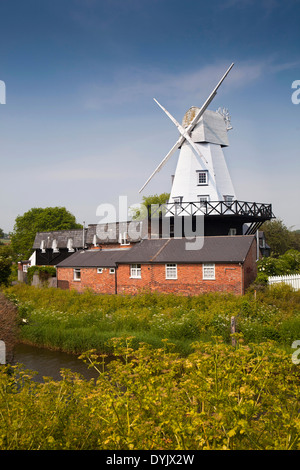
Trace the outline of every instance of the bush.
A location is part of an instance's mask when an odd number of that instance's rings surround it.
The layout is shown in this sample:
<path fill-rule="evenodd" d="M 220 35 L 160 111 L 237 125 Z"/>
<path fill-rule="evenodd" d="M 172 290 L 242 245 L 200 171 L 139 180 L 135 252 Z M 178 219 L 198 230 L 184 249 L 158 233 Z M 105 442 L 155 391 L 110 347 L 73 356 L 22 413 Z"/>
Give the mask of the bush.
<path fill-rule="evenodd" d="M 299 368 L 293 364 L 289 355 L 279 350 L 270 342 L 259 345 L 244 345 L 239 342 L 237 348 L 226 345 L 216 337 L 211 343 L 194 343 L 194 352 L 184 359 L 172 351 L 172 345 L 165 340 L 162 347 L 154 349 L 145 343 L 133 350 L 130 338 L 114 338 L 109 343 L 115 358 L 105 367 L 105 356 L 97 356 L 94 351 L 87 351 L 81 358 L 97 369 L 99 376 L 96 383 L 83 380 L 78 375 L 62 370 L 62 379 L 59 383 L 49 379 L 42 384 L 31 381 L 33 375 L 17 366 L 0 369 L 0 450 L 7 450 L 156 450 L 293 450 L 300 449 L 299 390 Z"/>
<path fill-rule="evenodd" d="M 50 277 L 55 277 L 56 275 L 56 268 L 51 266 L 33 266 L 28 268 L 27 273 L 27 280 L 29 284 L 31 284 L 33 279 L 33 274 L 38 274 L 39 278 L 42 282 L 46 282 Z"/>

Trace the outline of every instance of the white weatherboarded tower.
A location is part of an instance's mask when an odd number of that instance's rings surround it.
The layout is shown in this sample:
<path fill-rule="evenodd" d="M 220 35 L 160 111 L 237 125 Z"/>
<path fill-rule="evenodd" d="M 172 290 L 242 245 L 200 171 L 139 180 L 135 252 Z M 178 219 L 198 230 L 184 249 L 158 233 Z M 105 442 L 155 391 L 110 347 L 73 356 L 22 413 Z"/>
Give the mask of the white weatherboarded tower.
<path fill-rule="evenodd" d="M 156 173 L 158 173 L 174 152 L 178 149 L 180 150 L 177 166 L 173 179 L 169 203 L 199 202 L 204 203 L 210 201 L 224 201 L 229 202 L 235 200 L 236 196 L 224 156 L 223 148 L 229 146 L 227 132 L 231 127 L 227 110 L 214 112 L 207 109 L 216 94 L 219 87 L 231 69 L 234 64 L 231 65 L 213 91 L 201 108 L 191 107 L 185 115 L 181 126 L 168 111 L 155 100 L 158 104 L 174 123 L 180 132 L 180 137 L 173 147 L 148 179 L 140 191 L 141 192 Z"/>
<path fill-rule="evenodd" d="M 223 147 L 228 146 L 228 136 L 227 138 L 228 127 L 223 116 L 218 112 L 206 110 L 199 120 L 190 136 L 198 152 L 197 153 L 186 140 L 181 147 L 171 190 L 170 198 L 170 202 L 186 202 L 231 201 L 236 199 L 236 195 L 226 163 L 223 151 Z M 187 128 L 199 108 L 191 108 L 184 117 L 182 125 Z"/>

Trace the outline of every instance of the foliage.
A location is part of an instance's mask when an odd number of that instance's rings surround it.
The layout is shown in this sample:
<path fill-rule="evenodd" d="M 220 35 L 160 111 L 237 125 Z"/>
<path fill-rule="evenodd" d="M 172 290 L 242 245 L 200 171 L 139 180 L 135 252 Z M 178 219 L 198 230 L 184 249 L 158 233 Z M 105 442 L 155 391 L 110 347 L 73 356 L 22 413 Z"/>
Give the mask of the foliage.
<path fill-rule="evenodd" d="M 0 340 L 5 341 L 7 361 L 11 359 L 13 353 L 13 349 L 17 340 L 18 328 L 18 314 L 16 306 L 11 302 L 0 292 Z"/>
<path fill-rule="evenodd" d="M 86 381 L 69 371 L 61 371 L 62 380 L 58 382 L 46 378 L 44 383 L 33 382 L 31 373 L 17 366 L 3 367 L 0 373 L 0 450 L 7 450 L 140 450 L 156 449 L 165 450 L 296 450 L 300 448 L 299 387 L 299 370 L 287 353 L 279 350 L 270 342 L 259 345 L 244 346 L 241 342 L 236 348 L 226 345 L 218 338 L 209 343 L 195 343 L 193 353 L 184 359 L 172 351 L 172 344 L 163 340 L 163 347 L 153 349 L 148 344 L 140 344 L 138 349 L 133 350 L 130 338 L 115 338 L 110 341 L 115 358 L 105 367 L 105 355 L 97 356 L 94 351 L 88 351 L 81 357 L 98 370 L 99 376 L 96 382 Z"/>
<path fill-rule="evenodd" d="M 11 273 L 12 263 L 12 250 L 10 246 L 8 245 L 2 245 L 4 246 L 0 246 L 0 285 L 2 284 L 7 285 Z"/>
<path fill-rule="evenodd" d="M 27 321 L 21 325 L 20 338 L 37 345 L 60 349 L 69 352 L 81 353 L 89 349 L 95 349 L 99 352 L 112 353 L 106 346 L 108 338 L 135 335 L 135 345 L 142 341 L 157 347 L 163 338 L 167 338 L 175 344 L 175 349 L 184 356 L 191 352 L 191 346 L 194 341 L 210 341 L 214 335 L 221 336 L 226 343 L 230 343 L 230 324 L 232 316 L 236 316 L 238 331 L 243 333 L 246 342 L 258 342 L 271 339 L 284 347 L 290 348 L 293 341 L 300 339 L 300 291 L 294 291 L 288 286 L 281 286 L 256 292 L 256 296 L 251 292 L 244 296 L 236 296 L 229 294 L 214 293 L 190 297 L 177 295 L 155 294 L 141 294 L 133 297 L 124 296 L 97 295 L 87 291 L 81 294 L 76 291 L 68 291 L 52 288 L 37 288 L 21 284 L 3 289 L 5 295 L 17 305 L 20 317 Z"/>
<path fill-rule="evenodd" d="M 132 219 L 135 220 L 141 220 L 147 217 L 148 213 L 147 210 L 148 206 L 167 203 L 169 200 L 170 194 L 168 193 L 163 193 L 159 195 L 157 194 L 149 196 L 143 196 L 142 202 L 140 206 L 137 208 L 131 208 L 132 215 Z"/>
<path fill-rule="evenodd" d="M 0 239 L 3 238 L 4 238 L 4 233 L 3 229 L 0 228 Z"/>
<path fill-rule="evenodd" d="M 275 257 L 282 255 L 287 251 L 291 249 L 300 251 L 300 234 L 296 231 L 292 231 L 288 229 L 280 219 L 274 219 L 276 220 L 267 221 L 262 225 L 261 230 L 265 233 L 266 240 L 270 247 L 272 256 Z"/>
<path fill-rule="evenodd" d="M 76 223 L 75 216 L 70 213 L 65 207 L 49 207 L 47 208 L 33 208 L 22 215 L 17 217 L 15 221 L 14 229 L 11 236 L 11 244 L 17 259 L 28 259 L 31 255 L 33 251 L 32 248 L 36 233 L 38 232 L 58 230 L 64 230 L 82 228 L 82 225 Z"/>
<path fill-rule="evenodd" d="M 300 252 L 296 250 L 287 250 L 284 254 L 277 257 L 265 257 L 259 260 L 257 264 L 258 270 L 258 274 L 257 281 L 267 281 L 268 276 L 276 276 L 300 273 Z"/>
<path fill-rule="evenodd" d="M 50 277 L 55 277 L 56 275 L 56 268 L 52 266 L 32 266 L 27 269 L 27 280 L 29 284 L 31 284 L 33 277 L 34 273 L 39 275 L 39 279 L 43 281 L 47 281 Z"/>

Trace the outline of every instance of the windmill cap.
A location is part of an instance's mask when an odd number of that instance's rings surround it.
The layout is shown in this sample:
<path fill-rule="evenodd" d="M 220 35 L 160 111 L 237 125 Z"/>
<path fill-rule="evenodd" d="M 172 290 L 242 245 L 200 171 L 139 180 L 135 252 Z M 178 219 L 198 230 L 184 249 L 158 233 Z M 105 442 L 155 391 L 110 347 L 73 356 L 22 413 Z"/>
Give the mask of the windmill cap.
<path fill-rule="evenodd" d="M 182 126 L 184 127 L 188 127 L 188 126 L 192 121 L 196 115 L 196 114 L 200 109 L 200 108 L 192 106 L 185 114 L 182 121 Z"/>

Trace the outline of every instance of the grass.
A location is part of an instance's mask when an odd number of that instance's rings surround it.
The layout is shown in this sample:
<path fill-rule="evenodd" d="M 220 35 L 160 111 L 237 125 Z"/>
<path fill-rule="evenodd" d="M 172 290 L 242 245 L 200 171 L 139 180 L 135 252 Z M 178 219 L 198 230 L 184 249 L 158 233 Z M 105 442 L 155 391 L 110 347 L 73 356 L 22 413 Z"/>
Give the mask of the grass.
<path fill-rule="evenodd" d="M 75 291 L 66 291 L 50 288 L 38 288 L 21 284 L 4 289 L 4 294 L 18 306 L 21 340 L 41 346 L 77 353 L 92 349 L 102 352 L 111 353 L 106 344 L 110 338 L 124 336 L 134 336 L 136 345 L 140 342 L 145 342 L 158 348 L 165 337 L 171 341 L 182 355 L 190 354 L 194 341 L 210 341 L 213 336 L 221 336 L 227 345 L 230 341 L 230 316 L 236 316 L 238 323 L 238 330 L 243 336 L 245 342 L 257 342 L 272 340 L 285 348 L 290 348 L 293 341 L 300 338 L 300 292 L 294 292 L 287 285 L 257 293 L 256 299 L 252 291 L 243 297 L 230 294 L 213 293 L 190 297 L 160 294 L 141 294 L 133 297 L 125 296 L 96 295 L 89 291 L 80 294 Z"/>
<path fill-rule="evenodd" d="M 299 368 L 290 355 L 292 341 L 300 338 L 300 294 L 285 286 L 237 297 L 229 294 L 208 294 L 191 297 L 171 295 L 105 296 L 46 288 L 36 288 L 21 284 L 3 289 L 3 294 L 17 306 L 20 338 L 24 341 L 76 353 L 83 352 L 81 359 L 94 366 L 99 373 L 98 381 L 87 381 L 68 371 L 62 371 L 62 379 L 59 383 L 50 379 L 42 384 L 34 382 L 30 373 L 17 366 L 0 367 L 0 450 L 43 450 L 89 450 L 96 449 L 119 450 L 159 449 L 164 450 L 300 450 L 299 387 Z M 238 320 L 237 346 L 230 345 L 230 319 L 233 314 Z M 110 353 L 115 357 L 105 366 L 105 353 Z"/>

